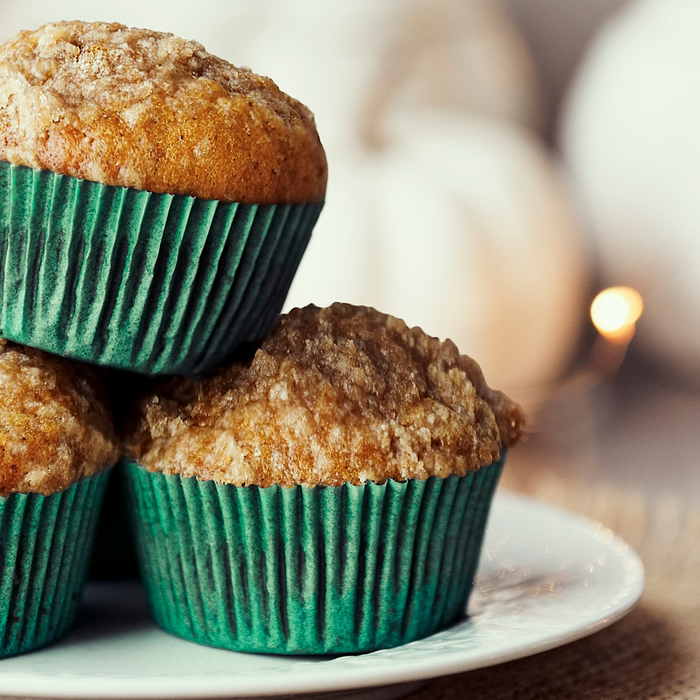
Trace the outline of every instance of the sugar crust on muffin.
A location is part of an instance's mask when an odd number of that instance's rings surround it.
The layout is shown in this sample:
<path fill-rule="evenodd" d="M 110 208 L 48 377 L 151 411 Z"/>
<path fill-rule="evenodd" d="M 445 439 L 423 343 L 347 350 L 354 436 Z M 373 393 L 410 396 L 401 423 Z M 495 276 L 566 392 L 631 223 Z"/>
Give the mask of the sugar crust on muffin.
<path fill-rule="evenodd" d="M 114 464 L 120 455 L 120 447 L 106 400 L 95 373 L 90 367 L 0 339 L 0 383 L 3 395 L 0 405 L 0 493 L 38 493 L 46 495 L 68 488 L 72 483 Z"/>
<path fill-rule="evenodd" d="M 281 486 L 378 482 L 466 473 L 496 461 L 503 450 L 515 443 L 524 432 L 524 417 L 519 407 L 499 391 L 490 390 L 476 361 L 461 354 L 450 340 L 443 342 L 374 309 L 336 304 L 323 310 L 311 305 L 282 317 L 249 364 L 234 363 L 200 379 L 174 378 L 140 400 L 126 438 L 130 455 L 149 470 L 239 485 Z"/>
<path fill-rule="evenodd" d="M 273 81 L 211 55 L 200 44 L 168 34 L 111 23 L 69 22 L 47 24 L 34 31 L 23 31 L 0 47 L 0 159 L 106 184 L 217 200 L 276 204 L 321 201 L 325 194 L 327 164 L 310 110 L 281 91 Z"/>

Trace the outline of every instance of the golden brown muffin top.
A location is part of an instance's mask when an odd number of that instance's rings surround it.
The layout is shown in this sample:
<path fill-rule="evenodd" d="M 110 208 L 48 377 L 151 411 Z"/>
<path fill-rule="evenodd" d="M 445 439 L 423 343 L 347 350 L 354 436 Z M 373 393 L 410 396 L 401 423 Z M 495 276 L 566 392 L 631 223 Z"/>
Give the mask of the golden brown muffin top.
<path fill-rule="evenodd" d="M 2 391 L 0 406 L 0 493 L 38 493 L 46 495 L 63 490 L 83 477 L 92 475 L 115 463 L 120 454 L 119 445 L 103 391 L 94 371 L 87 366 L 0 339 L 0 387 Z"/>
<path fill-rule="evenodd" d="M 149 470 L 213 480 L 236 485 L 282 486 L 376 482 L 466 473 L 498 460 L 502 448 L 513 445 L 523 433 L 524 419 L 520 408 L 501 393 L 488 388 L 478 364 L 458 351 L 451 341 L 442 342 L 395 318 L 365 307 L 335 304 L 329 308 L 305 307 L 282 317 L 249 364 L 234 363 L 200 379 L 175 378 L 140 400 L 126 443 L 131 455 Z"/>
<path fill-rule="evenodd" d="M 278 89 L 274 82 L 207 53 L 200 44 L 168 34 L 116 24 L 72 21 L 47 24 L 34 31 L 23 31 L 0 47 L 0 158 L 15 164 L 45 169 L 105 184 L 212 199 L 265 204 L 322 201 L 328 176 L 325 156 L 310 110 Z"/>

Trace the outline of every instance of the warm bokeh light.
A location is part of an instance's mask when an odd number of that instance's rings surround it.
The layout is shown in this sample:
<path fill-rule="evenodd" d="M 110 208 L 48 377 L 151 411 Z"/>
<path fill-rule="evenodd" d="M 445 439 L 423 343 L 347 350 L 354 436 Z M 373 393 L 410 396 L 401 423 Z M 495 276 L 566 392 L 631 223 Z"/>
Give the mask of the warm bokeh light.
<path fill-rule="evenodd" d="M 606 338 L 615 342 L 628 342 L 634 334 L 635 324 L 641 315 L 643 308 L 643 300 L 637 291 L 628 287 L 613 287 L 601 291 L 595 298 L 591 306 L 591 318 L 598 331 Z"/>

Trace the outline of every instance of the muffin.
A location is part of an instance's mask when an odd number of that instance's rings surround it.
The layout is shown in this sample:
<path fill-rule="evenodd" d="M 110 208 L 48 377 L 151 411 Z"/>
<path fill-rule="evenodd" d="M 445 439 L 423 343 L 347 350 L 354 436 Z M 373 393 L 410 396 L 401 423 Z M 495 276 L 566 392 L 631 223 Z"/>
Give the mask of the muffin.
<path fill-rule="evenodd" d="M 353 653 L 394 646 L 431 634 L 464 616 L 490 504 L 507 449 L 522 436 L 524 420 L 518 405 L 486 385 L 479 366 L 448 341 L 442 342 L 373 309 L 336 304 L 326 310 L 310 306 L 281 317 L 249 363 L 233 363 L 200 379 L 173 379 L 140 399 L 125 435 L 129 459 L 125 471 L 142 571 L 153 616 L 165 630 L 197 642 L 236 650 L 288 654 Z"/>
<path fill-rule="evenodd" d="M 82 592 L 97 518 L 109 468 L 118 460 L 120 449 L 102 387 L 92 369 L 55 356 L 0 340 L 0 377 L 3 393 L 0 417 L 0 656 L 14 655 L 43 646 L 66 635 L 74 621 Z"/>
<path fill-rule="evenodd" d="M 325 155 L 310 112 L 267 79 L 207 53 L 201 45 L 172 35 L 115 24 L 72 21 L 48 24 L 33 32 L 23 31 L 0 48 L 0 215 L 4 221 L 0 238 L 0 333 L 7 338 L 62 355 L 139 372 L 187 374 L 205 371 L 227 359 L 239 346 L 262 338 L 273 326 L 323 203 L 327 174 Z"/>

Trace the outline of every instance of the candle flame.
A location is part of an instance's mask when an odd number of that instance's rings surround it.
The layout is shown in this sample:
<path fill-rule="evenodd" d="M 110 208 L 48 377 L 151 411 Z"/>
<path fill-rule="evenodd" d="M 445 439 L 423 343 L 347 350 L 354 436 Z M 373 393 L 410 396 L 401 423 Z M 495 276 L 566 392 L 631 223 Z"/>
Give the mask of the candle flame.
<path fill-rule="evenodd" d="M 628 287 L 611 287 L 600 292 L 595 298 L 591 306 L 591 318 L 596 328 L 605 338 L 614 342 L 625 343 L 629 342 L 634 334 L 636 322 L 641 315 L 643 308 L 643 300 L 637 291 Z"/>

